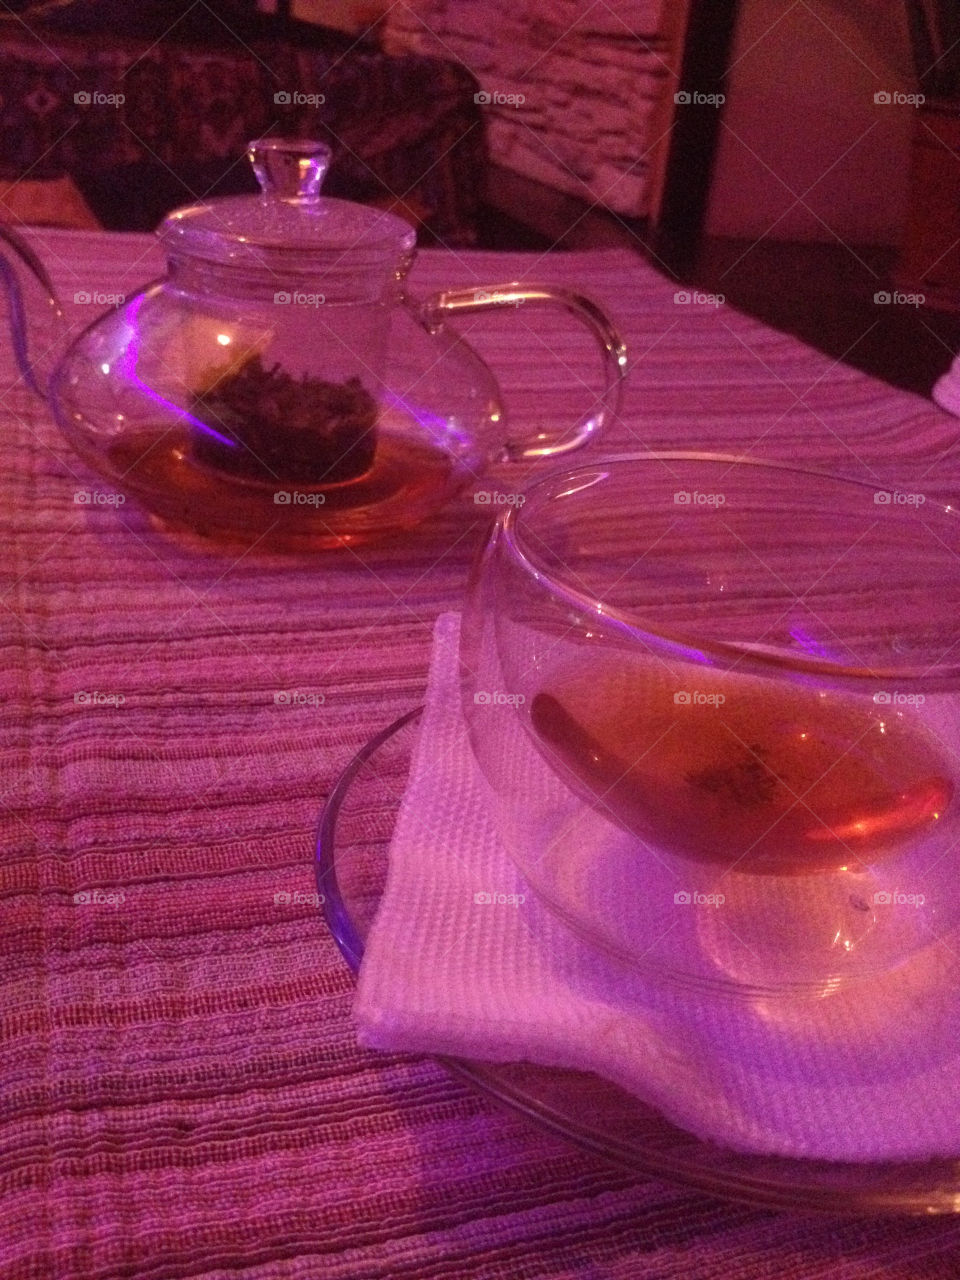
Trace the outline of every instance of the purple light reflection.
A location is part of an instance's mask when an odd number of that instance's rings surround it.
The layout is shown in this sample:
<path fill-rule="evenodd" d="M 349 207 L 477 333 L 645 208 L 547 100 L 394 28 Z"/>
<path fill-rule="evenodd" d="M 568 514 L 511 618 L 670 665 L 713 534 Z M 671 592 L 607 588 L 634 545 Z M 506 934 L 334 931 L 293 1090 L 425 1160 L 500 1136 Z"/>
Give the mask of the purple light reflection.
<path fill-rule="evenodd" d="M 604 609 L 602 603 L 597 603 L 596 610 L 599 618 L 609 627 L 629 637 L 632 642 L 640 641 L 656 651 L 683 662 L 712 667 L 719 665 L 716 659 L 710 655 L 681 642 L 672 640 L 607 614 Z"/>
<path fill-rule="evenodd" d="M 811 635 L 798 626 L 790 630 L 789 634 L 801 650 L 807 653 L 826 661 L 835 661 L 835 654 L 818 641 Z"/>
<path fill-rule="evenodd" d="M 143 303 L 155 295 L 154 291 L 146 291 L 135 298 L 128 306 L 124 323 L 130 333 L 116 366 L 127 383 L 135 387 L 146 397 L 165 410 L 174 414 L 178 421 L 187 423 L 194 429 L 205 433 L 222 444 L 235 449 L 240 448 L 237 441 L 223 435 L 182 407 L 161 396 L 141 380 L 137 372 L 137 364 L 140 353 L 141 336 L 139 330 L 138 319 Z M 156 293 L 164 286 L 156 286 Z"/>
<path fill-rule="evenodd" d="M 385 388 L 383 398 L 384 403 L 388 408 L 398 410 L 413 420 L 427 431 L 433 440 L 439 443 L 445 438 L 453 437 L 461 448 L 467 450 L 473 447 L 473 442 L 469 434 L 451 425 L 450 421 L 420 406 L 415 405 L 397 392 Z"/>

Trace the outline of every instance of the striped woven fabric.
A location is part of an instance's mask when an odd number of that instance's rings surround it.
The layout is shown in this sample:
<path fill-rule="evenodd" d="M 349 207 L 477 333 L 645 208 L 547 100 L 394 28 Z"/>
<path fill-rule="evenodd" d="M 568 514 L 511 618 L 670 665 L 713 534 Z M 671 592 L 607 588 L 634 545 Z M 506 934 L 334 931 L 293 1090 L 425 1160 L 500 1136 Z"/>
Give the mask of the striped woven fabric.
<path fill-rule="evenodd" d="M 433 1062 L 362 1053 L 351 1025 L 352 980 L 306 895 L 312 894 L 312 834 L 319 805 L 353 750 L 422 697 L 434 617 L 459 603 L 468 566 L 490 517 L 467 496 L 436 521 L 396 545 L 291 560 L 188 551 L 155 533 L 141 509 L 77 506 L 73 493 L 96 482 L 58 436 L 45 409 L 13 390 L 8 346 L 3 355 L 2 571 L 0 954 L 0 1274 L 6 1280 L 216 1277 L 455 1280 L 820 1277 L 839 1280 L 960 1275 L 960 1226 L 948 1221 L 834 1223 L 723 1204 L 609 1167 L 471 1093 Z M 923 400 L 887 388 L 725 308 L 673 302 L 674 287 L 637 259 L 623 252 L 548 257 L 424 254 L 413 275 L 416 290 L 521 277 L 583 287 L 607 304 L 629 338 L 634 373 L 625 411 L 609 442 L 616 449 L 671 445 L 810 459 L 893 483 L 908 471 L 949 487 L 954 421 Z M 496 365 L 518 429 L 569 419 L 588 390 L 596 359 L 579 333 L 552 313 L 521 309 L 469 319 L 462 326 Z M 37 237 L 62 293 L 127 292 L 161 268 L 157 250 L 146 238 L 47 232 Z M 275 706 L 273 693 L 286 688 L 324 694 L 322 706 Z"/>

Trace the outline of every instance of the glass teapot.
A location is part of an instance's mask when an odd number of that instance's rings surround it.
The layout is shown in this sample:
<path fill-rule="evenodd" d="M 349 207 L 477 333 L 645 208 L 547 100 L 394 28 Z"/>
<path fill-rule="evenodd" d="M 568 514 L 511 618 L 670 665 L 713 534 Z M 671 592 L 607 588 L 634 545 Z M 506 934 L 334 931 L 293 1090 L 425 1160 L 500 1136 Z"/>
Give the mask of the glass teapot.
<path fill-rule="evenodd" d="M 493 461 L 548 458 L 572 452 L 598 436 L 619 405 L 626 368 L 625 346 L 606 314 L 586 297 L 551 287 L 509 284 L 445 291 L 420 302 L 407 296 L 404 283 L 414 258 L 415 232 L 407 222 L 389 212 L 319 195 L 332 152 L 324 143 L 297 139 L 261 139 L 247 148 L 262 194 L 213 200 L 171 212 L 157 231 L 167 256 L 167 274 L 98 319 L 68 346 L 62 313 L 42 265 L 18 236 L 0 227 L 0 272 L 8 285 L 15 352 L 23 375 L 34 390 L 48 398 L 59 426 L 82 458 L 119 490 L 137 498 L 165 527 L 268 549 L 304 550 L 364 541 L 415 525 L 480 476 Z M 602 379 L 591 410 L 565 430 L 510 440 L 496 379 L 479 355 L 445 323 L 448 317 L 520 303 L 561 305 L 585 324 L 602 350 Z"/>

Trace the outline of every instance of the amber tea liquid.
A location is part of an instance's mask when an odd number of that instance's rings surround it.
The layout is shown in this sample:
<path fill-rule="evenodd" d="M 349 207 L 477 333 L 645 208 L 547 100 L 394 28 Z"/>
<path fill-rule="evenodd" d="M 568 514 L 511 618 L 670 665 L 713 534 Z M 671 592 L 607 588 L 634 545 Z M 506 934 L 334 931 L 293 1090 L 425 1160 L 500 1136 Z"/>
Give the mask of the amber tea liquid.
<path fill-rule="evenodd" d="M 279 480 L 253 481 L 213 468 L 196 458 L 189 431 L 177 428 L 164 432 L 130 434 L 111 447 L 108 457 L 120 483 L 131 493 L 140 494 L 165 523 L 216 540 L 254 544 L 265 550 L 311 550 L 366 542 L 391 530 L 413 527 L 439 507 L 461 487 L 462 479 L 454 459 L 444 450 L 380 426 L 372 468 L 355 479 L 326 487 Z M 291 493 L 291 503 L 276 503 L 276 492 Z"/>
<path fill-rule="evenodd" d="M 856 868 L 891 857 L 953 815 L 954 787 L 946 759 L 919 722 L 848 696 L 746 678 L 718 680 L 712 688 L 708 674 L 700 675 L 706 690 L 677 690 L 677 682 L 655 667 L 608 657 L 563 670 L 546 680 L 530 704 L 533 730 L 561 773 L 606 816 L 637 836 L 675 854 L 742 873 L 789 876 Z"/>

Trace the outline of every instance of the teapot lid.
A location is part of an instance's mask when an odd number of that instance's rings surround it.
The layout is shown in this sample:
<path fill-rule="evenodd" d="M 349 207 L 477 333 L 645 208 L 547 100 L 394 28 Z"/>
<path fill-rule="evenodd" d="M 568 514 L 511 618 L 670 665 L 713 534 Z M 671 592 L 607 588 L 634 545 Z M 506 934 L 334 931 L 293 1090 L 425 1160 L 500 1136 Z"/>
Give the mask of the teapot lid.
<path fill-rule="evenodd" d="M 379 264 L 386 272 L 413 249 L 417 237 L 413 226 L 395 214 L 350 201 L 320 196 L 320 187 L 332 157 L 331 148 L 323 142 L 307 139 L 261 138 L 248 143 L 247 154 L 261 187 L 260 195 L 220 198 L 177 209 L 163 220 L 158 233 L 167 250 L 215 262 L 296 268 L 300 264 L 315 269 L 334 255 L 340 271 L 362 265 L 368 270 Z"/>

